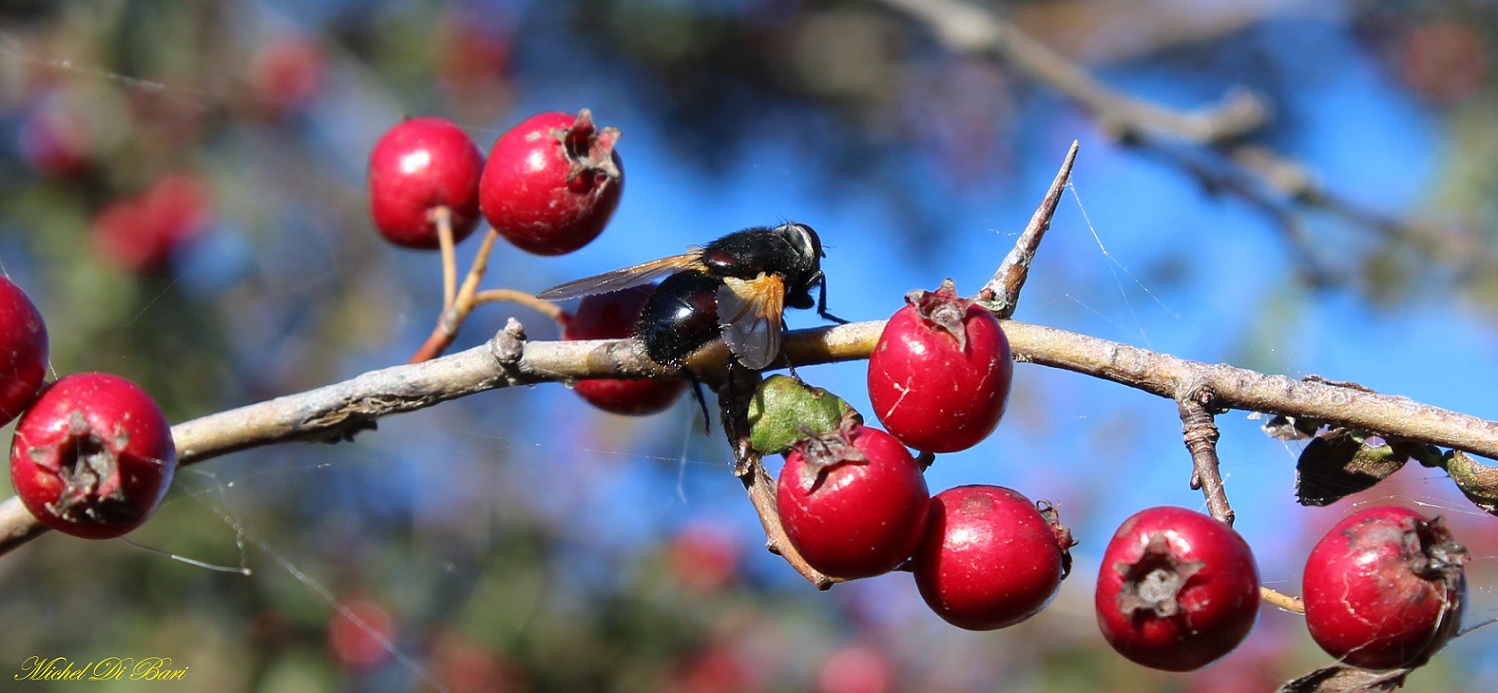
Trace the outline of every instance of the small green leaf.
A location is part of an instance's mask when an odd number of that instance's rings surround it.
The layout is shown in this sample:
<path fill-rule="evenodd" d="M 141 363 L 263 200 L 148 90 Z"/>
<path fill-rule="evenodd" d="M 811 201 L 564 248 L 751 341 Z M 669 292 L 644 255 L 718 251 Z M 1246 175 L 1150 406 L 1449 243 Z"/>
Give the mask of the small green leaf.
<path fill-rule="evenodd" d="M 838 430 L 841 422 L 846 414 L 858 415 L 846 401 L 824 390 L 783 375 L 775 375 L 761 382 L 749 406 L 750 441 L 755 450 L 764 455 L 781 454 L 787 451 L 798 441 Z"/>

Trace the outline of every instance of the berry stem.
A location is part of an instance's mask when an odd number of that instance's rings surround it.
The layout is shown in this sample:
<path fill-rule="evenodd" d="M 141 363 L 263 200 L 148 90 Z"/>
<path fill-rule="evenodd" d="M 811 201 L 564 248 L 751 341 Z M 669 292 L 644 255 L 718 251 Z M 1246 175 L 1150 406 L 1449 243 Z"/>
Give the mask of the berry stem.
<path fill-rule="evenodd" d="M 443 311 L 451 310 L 455 302 L 456 292 L 456 260 L 454 235 L 452 225 L 452 216 L 450 207 L 443 205 L 435 208 L 431 213 L 432 219 L 437 229 L 443 274 L 444 300 Z"/>
<path fill-rule="evenodd" d="M 486 234 L 478 250 L 473 262 L 458 294 L 457 305 L 464 306 L 471 310 L 478 285 L 484 277 L 488 268 L 488 262 L 494 246 L 500 237 L 497 231 L 491 228 Z"/>
<path fill-rule="evenodd" d="M 983 288 L 985 297 L 990 291 L 993 296 L 985 305 L 1000 319 L 1007 319 L 1014 313 L 1020 293 L 1027 278 L 1029 269 L 1043 237 L 1049 227 L 1064 189 L 1067 184 L 1079 147 L 1079 142 L 1073 141 L 1056 176 L 1046 194 L 1013 248 L 1005 258 L 995 274 Z"/>
<path fill-rule="evenodd" d="M 441 355 L 452 342 L 456 335 L 447 331 L 444 327 L 445 321 L 439 320 L 439 324 L 414 355 L 408 360 L 407 364 L 415 364 L 428 361 Z M 447 315 L 450 311 L 444 311 L 443 316 Z"/>
<path fill-rule="evenodd" d="M 1193 470 L 1190 486 L 1203 491 L 1211 517 L 1231 526 L 1235 517 L 1226 497 L 1225 488 L 1220 472 L 1220 463 L 1215 447 L 1220 433 L 1215 424 L 1214 415 L 1216 396 L 1210 388 L 1200 387 L 1187 399 L 1178 400 L 1178 409 L 1183 427 L 1183 440 L 1193 460 Z"/>
<path fill-rule="evenodd" d="M 1296 614 L 1304 614 L 1304 603 L 1302 599 L 1281 593 L 1269 587 L 1261 586 L 1260 591 L 1261 601 Z"/>
<path fill-rule="evenodd" d="M 408 364 L 421 363 L 441 355 L 454 341 L 462 324 L 475 305 L 478 288 L 488 269 L 488 261 L 499 235 L 491 227 L 480 246 L 461 287 L 457 290 L 455 298 L 444 309 L 432 333 L 414 355 L 408 360 Z M 439 238 L 441 229 L 439 224 Z"/>
<path fill-rule="evenodd" d="M 567 317 L 565 311 L 555 304 L 538 298 L 532 294 L 510 289 L 491 289 L 477 292 L 473 298 L 474 306 L 497 302 L 509 302 L 525 306 L 543 314 L 560 324 L 565 324 Z"/>

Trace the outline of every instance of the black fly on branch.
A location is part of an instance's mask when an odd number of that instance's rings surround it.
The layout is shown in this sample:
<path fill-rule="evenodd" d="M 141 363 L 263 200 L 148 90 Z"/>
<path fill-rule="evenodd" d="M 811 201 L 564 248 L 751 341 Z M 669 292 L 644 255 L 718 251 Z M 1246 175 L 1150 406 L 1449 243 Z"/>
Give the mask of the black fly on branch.
<path fill-rule="evenodd" d="M 684 253 L 561 284 L 537 294 L 540 299 L 554 301 L 621 290 L 665 277 L 643 306 L 635 329 L 649 358 L 663 365 L 680 367 L 689 355 L 721 335 L 738 364 L 756 371 L 767 368 L 781 356 L 785 308 L 815 309 L 822 318 L 839 323 L 847 322 L 826 312 L 826 283 L 819 263 L 825 255 L 817 233 L 808 225 L 788 222 L 775 227 L 754 227 L 730 233 L 699 248 L 693 247 Z M 812 299 L 812 288 L 818 288 L 818 298 Z"/>
<path fill-rule="evenodd" d="M 734 232 L 688 252 L 561 284 L 538 294 L 541 299 L 554 301 L 620 290 L 666 277 L 644 304 L 636 330 L 651 359 L 666 366 L 681 366 L 685 358 L 720 334 L 738 363 L 755 371 L 767 368 L 780 356 L 785 308 L 816 309 L 821 317 L 840 324 L 846 322 L 826 312 L 826 286 L 819 262 L 824 255 L 819 237 L 810 226 L 790 222 L 773 228 L 756 227 Z M 816 301 L 810 293 L 813 288 L 820 289 Z"/>

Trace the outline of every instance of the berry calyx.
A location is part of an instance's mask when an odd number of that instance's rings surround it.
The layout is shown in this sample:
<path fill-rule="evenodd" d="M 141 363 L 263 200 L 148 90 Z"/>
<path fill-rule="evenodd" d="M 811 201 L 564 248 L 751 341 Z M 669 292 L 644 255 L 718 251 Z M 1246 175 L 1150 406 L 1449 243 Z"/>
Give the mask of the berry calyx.
<path fill-rule="evenodd" d="M 371 214 L 376 228 L 390 242 L 403 247 L 428 250 L 439 248 L 438 216 L 445 213 L 450 223 L 454 242 L 460 242 L 473 232 L 479 220 L 478 188 L 484 165 L 482 154 L 462 130 L 448 120 L 435 117 L 416 117 L 397 124 L 380 137 L 371 154 L 367 178 Z"/>
<path fill-rule="evenodd" d="M 480 182 L 480 200 L 483 214 L 496 231 L 521 250 L 540 255 L 562 255 L 584 247 L 601 233 L 619 203 L 624 183 L 622 161 L 614 147 L 621 132 L 611 127 L 598 128 L 587 108 L 574 115 L 552 111 L 532 116 L 501 135 L 491 150 Z"/>
<path fill-rule="evenodd" d="M 21 414 L 36 396 L 47 373 L 49 345 L 45 323 L 39 311 L 22 290 L 8 279 L 0 276 L 0 426 L 7 424 Z"/>
<path fill-rule="evenodd" d="M 867 380 L 874 413 L 882 425 L 905 445 L 927 452 L 954 452 L 974 446 L 993 431 L 1005 412 L 1012 376 L 1012 355 L 1009 344 L 995 316 L 973 300 L 958 298 L 950 278 L 937 291 L 911 291 L 906 298 L 907 303 L 888 321 L 870 357 Z"/>
<path fill-rule="evenodd" d="M 789 453 L 779 479 L 777 499 L 781 521 L 792 544 L 811 567 L 832 576 L 851 579 L 882 574 L 900 565 L 914 552 L 926 525 L 930 497 L 920 466 L 899 441 L 883 431 L 867 427 L 848 417 L 841 429 L 801 441 Z"/>
<path fill-rule="evenodd" d="M 28 511 L 46 526 L 78 537 L 101 539 L 123 536 L 145 522 L 156 509 L 170 485 L 176 466 L 176 454 L 168 422 L 150 396 L 130 381 L 110 374 L 85 373 L 66 376 L 44 389 L 17 424 L 10 455 L 12 484 Z"/>
<path fill-rule="evenodd" d="M 949 623 L 970 630 L 991 630 L 1014 625 L 1035 615 L 1051 602 L 1070 567 L 1069 549 L 1074 543 L 1068 529 L 1059 524 L 1055 511 L 1047 502 L 1037 505 L 1015 490 L 996 486 L 976 485 L 952 488 L 933 496 L 925 535 L 911 563 L 917 587 L 930 608 Z"/>
<path fill-rule="evenodd" d="M 1259 601 L 1259 582 L 1256 564 L 1248 544 L 1228 525 L 1194 511 L 1175 507 L 1155 507 L 1138 512 L 1121 525 L 1104 552 L 1095 598 L 1098 623 L 1105 638 L 1118 653 L 1143 666 L 1178 672 L 1195 670 L 1227 654 L 1246 638 L 1256 619 Z"/>
<path fill-rule="evenodd" d="M 1303 576 L 1306 624 L 1313 639 L 1329 654 L 1348 665 L 1370 669 L 1414 667 L 1423 664 L 1458 631 L 1466 600 L 1465 566 L 1468 551 L 1454 541 L 1441 516 L 1428 519 L 1417 512 L 1400 506 L 1379 506 L 1352 514 L 1334 526 L 1312 549 Z"/>
<path fill-rule="evenodd" d="M 654 284 L 634 287 L 619 291 L 588 296 L 581 301 L 575 313 L 564 321 L 562 340 L 611 339 L 633 337 L 641 309 L 655 288 Z M 688 383 L 683 380 L 663 380 L 602 378 L 579 381 L 573 389 L 577 394 L 594 406 L 612 413 L 624 415 L 645 415 L 665 411 L 686 391 Z"/>

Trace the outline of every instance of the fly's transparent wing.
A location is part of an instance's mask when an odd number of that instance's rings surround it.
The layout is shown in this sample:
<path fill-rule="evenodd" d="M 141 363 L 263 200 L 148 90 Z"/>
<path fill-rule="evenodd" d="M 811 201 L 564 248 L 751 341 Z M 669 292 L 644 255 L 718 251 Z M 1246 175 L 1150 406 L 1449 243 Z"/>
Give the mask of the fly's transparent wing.
<path fill-rule="evenodd" d="M 649 283 L 680 271 L 700 268 L 701 249 L 694 249 L 684 254 L 664 258 L 560 284 L 539 293 L 537 297 L 543 300 L 556 301 L 590 295 L 607 293 Z"/>
<path fill-rule="evenodd" d="M 716 291 L 719 320 L 725 342 L 740 363 L 746 367 L 757 370 L 765 369 L 779 356 L 782 338 L 785 284 L 779 275 L 763 274 L 752 280 L 725 278 L 724 285 Z"/>

